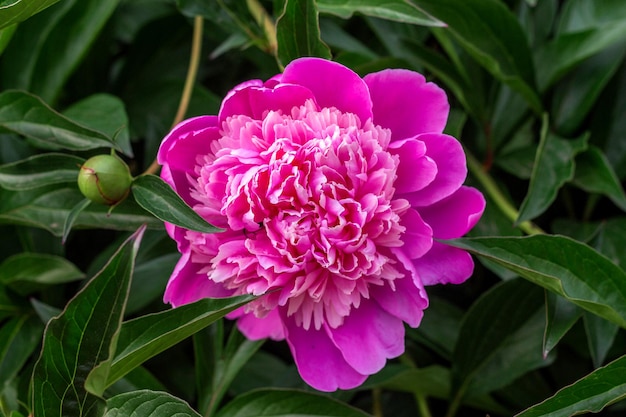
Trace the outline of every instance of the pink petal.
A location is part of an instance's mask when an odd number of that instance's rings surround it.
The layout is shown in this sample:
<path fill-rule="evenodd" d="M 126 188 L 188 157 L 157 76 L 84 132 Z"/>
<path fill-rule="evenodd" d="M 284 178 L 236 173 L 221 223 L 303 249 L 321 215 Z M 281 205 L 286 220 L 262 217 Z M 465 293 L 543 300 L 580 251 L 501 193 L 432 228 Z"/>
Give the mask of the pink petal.
<path fill-rule="evenodd" d="M 348 364 L 337 347 L 333 343 L 324 329 L 315 330 L 312 326 L 308 331 L 296 325 L 292 317 L 286 317 L 285 310 L 281 309 L 286 332 L 285 336 L 301 376 L 307 384 L 320 391 L 332 392 L 338 389 L 350 389 L 361 385 L 368 376 L 358 372 Z"/>
<path fill-rule="evenodd" d="M 399 157 L 399 164 L 397 170 L 397 178 L 394 183 L 397 193 L 408 193 L 420 190 L 432 182 L 437 174 L 437 165 L 430 157 L 425 155 L 426 149 L 424 142 L 416 139 L 410 139 L 392 142 L 389 147 L 390 153 Z"/>
<path fill-rule="evenodd" d="M 402 236 L 402 240 L 404 244 L 402 247 L 403 252 L 407 254 L 409 258 L 413 259 L 421 257 L 424 254 L 432 247 L 433 241 L 433 231 L 428 223 L 426 223 L 415 209 L 411 208 L 402 217 L 401 223 L 406 229 Z"/>
<path fill-rule="evenodd" d="M 399 69 L 389 69 L 366 75 L 364 79 L 368 86 L 373 104 L 374 123 L 392 131 L 392 140 L 399 140 L 413 137 L 428 132 L 441 133 L 445 127 L 449 111 L 449 105 L 445 92 L 433 83 L 427 82 L 421 74 L 412 71 Z"/>
<path fill-rule="evenodd" d="M 219 120 L 222 121 L 230 116 L 237 115 L 246 115 L 256 120 L 262 120 L 268 111 L 272 110 L 277 111 L 281 111 L 285 114 L 290 114 L 291 110 L 294 106 L 300 106 L 304 104 L 307 99 L 314 99 L 313 93 L 307 88 L 297 85 L 280 84 L 273 89 L 261 86 L 253 86 L 246 88 L 233 91 L 222 103 L 219 115 Z"/>
<path fill-rule="evenodd" d="M 237 325 L 240 331 L 250 340 L 258 340 L 268 338 L 278 341 L 285 338 L 282 321 L 276 308 L 268 313 L 268 315 L 263 318 L 257 318 L 254 314 L 250 313 L 242 315 L 237 322 Z"/>
<path fill-rule="evenodd" d="M 192 263 L 190 260 L 190 251 L 185 251 L 177 264 L 167 285 L 164 296 L 164 303 L 170 303 L 175 307 L 194 302 L 203 298 L 222 298 L 231 296 L 232 292 L 226 289 L 220 284 L 214 282 L 209 279 L 206 273 L 198 272 L 207 265 Z"/>
<path fill-rule="evenodd" d="M 424 207 L 419 210 L 422 217 L 432 228 L 434 237 L 440 239 L 448 239 L 457 238 L 467 233 L 478 221 L 481 217 L 485 207 L 485 201 L 484 197 L 478 190 L 466 186 L 462 186 L 452 195 L 430 206 Z"/>
<path fill-rule="evenodd" d="M 319 107 L 334 107 L 343 112 L 349 112 L 357 115 L 363 123 L 372 116 L 372 109 L 370 95 L 366 84 L 355 72 L 338 63 L 318 58 L 301 58 L 293 61 L 286 66 L 281 79 L 282 83 L 302 85 L 312 91 Z"/>
<path fill-rule="evenodd" d="M 435 242 L 431 250 L 422 257 L 413 261 L 416 270 L 424 285 L 447 284 L 461 284 L 472 275 L 474 264 L 470 254 L 466 251 L 436 242 Z"/>
<path fill-rule="evenodd" d="M 467 171 L 465 155 L 461 144 L 454 138 L 448 135 L 442 134 L 424 134 L 417 138 L 426 144 L 427 150 L 426 155 L 433 159 L 437 166 L 437 175 L 433 181 L 421 190 L 415 192 L 399 195 L 399 197 L 405 198 L 414 206 L 423 207 L 434 203 L 454 193 L 463 183 L 467 175 Z"/>
<path fill-rule="evenodd" d="M 358 372 L 362 374 L 371 375 L 381 370 L 384 366 L 387 359 L 395 358 L 404 352 L 404 325 L 400 319 L 391 315 L 381 308 L 372 300 L 362 301 L 358 309 L 353 309 L 345 319 L 342 325 L 334 329 L 328 328 L 329 335 L 334 344 L 341 352 L 346 362 Z"/>
<path fill-rule="evenodd" d="M 423 316 L 423 312 L 428 306 L 428 300 L 426 292 L 415 268 L 413 264 L 406 256 L 402 254 L 402 249 L 394 249 L 393 251 L 400 263 L 395 267 L 404 269 L 405 277 L 392 281 L 395 289 L 388 285 L 377 287 L 373 287 L 370 291 L 371 299 L 375 300 L 382 308 L 390 314 L 405 322 L 412 327 L 418 327 Z"/>

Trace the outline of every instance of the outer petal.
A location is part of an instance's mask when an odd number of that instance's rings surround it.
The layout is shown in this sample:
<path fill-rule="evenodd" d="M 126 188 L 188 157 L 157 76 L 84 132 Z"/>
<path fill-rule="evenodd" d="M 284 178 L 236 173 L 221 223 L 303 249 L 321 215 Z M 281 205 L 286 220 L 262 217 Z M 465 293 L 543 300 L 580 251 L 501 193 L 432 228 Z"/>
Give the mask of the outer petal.
<path fill-rule="evenodd" d="M 393 281 L 394 289 L 390 285 L 386 285 L 379 287 L 375 287 L 370 290 L 371 299 L 375 300 L 385 311 L 407 323 L 411 327 L 418 327 L 423 316 L 423 312 L 428 306 L 428 299 L 422 282 L 413 264 L 403 253 L 401 248 L 391 250 L 400 262 L 397 268 L 404 267 L 405 277 Z"/>
<path fill-rule="evenodd" d="M 402 240 L 404 244 L 402 248 L 405 254 L 412 259 L 419 258 L 431 248 L 433 243 L 433 231 L 428 223 L 426 223 L 415 209 L 409 208 L 402 218 L 401 223 L 406 229 L 402 236 Z"/>
<path fill-rule="evenodd" d="M 343 112 L 355 113 L 363 123 L 372 116 L 372 104 L 367 86 L 357 73 L 338 63 L 318 58 L 301 58 L 293 61 L 286 66 L 280 82 L 301 85 L 313 92 L 317 103 L 321 107 L 335 107 Z"/>
<path fill-rule="evenodd" d="M 449 111 L 449 105 L 445 92 L 433 83 L 427 82 L 421 74 L 412 71 L 399 69 L 389 69 L 375 73 L 369 74 L 363 78 L 369 87 L 373 105 L 374 123 L 392 130 L 392 140 L 399 140 L 413 137 L 428 132 L 441 133 L 445 127 Z"/>
<path fill-rule="evenodd" d="M 267 338 L 278 341 L 285 338 L 283 324 L 277 309 L 273 309 L 265 318 L 258 318 L 251 313 L 242 315 L 237 322 L 238 329 L 249 339 L 256 340 Z"/>
<path fill-rule="evenodd" d="M 222 285 L 209 280 L 206 273 L 198 272 L 206 265 L 192 263 L 190 260 L 191 255 L 189 249 L 181 254 L 182 255 L 174 270 L 165 290 L 164 299 L 164 303 L 170 303 L 175 307 L 194 302 L 203 298 L 222 298 L 231 296 L 232 292 L 225 289 Z"/>
<path fill-rule="evenodd" d="M 372 300 L 365 300 L 357 309 L 353 309 L 345 319 L 343 324 L 335 329 L 327 327 L 330 338 L 342 354 L 347 363 L 359 373 L 369 375 L 376 373 L 384 367 L 387 359 L 394 358 L 404 353 L 404 325 L 400 319 L 388 313 Z"/>
<path fill-rule="evenodd" d="M 219 120 L 222 121 L 230 116 L 237 115 L 246 115 L 256 120 L 262 120 L 265 114 L 271 110 L 277 111 L 279 110 L 288 115 L 294 106 L 300 106 L 304 104 L 307 99 L 314 99 L 313 93 L 308 89 L 299 85 L 279 84 L 273 89 L 260 86 L 254 86 L 232 91 L 229 95 L 222 103 L 219 115 Z"/>
<path fill-rule="evenodd" d="M 416 269 L 424 285 L 446 284 L 450 283 L 455 284 L 461 284 L 472 275 L 474 264 L 470 254 L 463 250 L 439 243 L 435 242 L 432 248 L 427 254 L 420 258 L 413 261 Z"/>
<path fill-rule="evenodd" d="M 424 142 L 413 138 L 411 139 L 392 142 L 389 147 L 390 154 L 398 155 L 399 159 L 399 164 L 396 172 L 397 176 L 394 186 L 397 193 L 408 193 L 420 190 L 432 182 L 435 178 L 437 174 L 437 164 L 429 156 L 425 155 L 427 150 Z"/>
<path fill-rule="evenodd" d="M 441 239 L 450 239 L 459 237 L 467 233 L 478 221 L 482 215 L 485 207 L 485 200 L 483 195 L 477 190 L 470 187 L 463 186 L 452 195 L 430 206 L 420 208 L 419 212 L 424 220 L 432 227 L 434 237 Z"/>
<path fill-rule="evenodd" d="M 424 142 L 427 148 L 427 155 L 434 160 L 437 165 L 437 175 L 434 180 L 421 190 L 415 192 L 399 195 L 399 197 L 405 198 L 414 206 L 423 207 L 434 203 L 454 193 L 463 183 L 467 174 L 466 159 L 461 145 L 456 139 L 451 136 L 443 134 L 425 134 L 419 136 L 418 139 Z M 414 175 L 420 175 L 416 171 Z"/>
<path fill-rule="evenodd" d="M 286 310 L 281 308 L 281 313 L 286 332 L 285 336 L 301 376 L 306 382 L 317 390 L 329 392 L 339 389 L 351 389 L 363 383 L 368 376 L 358 372 L 348 364 L 337 347 L 333 343 L 324 329 L 317 330 L 313 329 L 305 330 L 301 327 L 297 326 L 292 317 L 286 317 Z"/>

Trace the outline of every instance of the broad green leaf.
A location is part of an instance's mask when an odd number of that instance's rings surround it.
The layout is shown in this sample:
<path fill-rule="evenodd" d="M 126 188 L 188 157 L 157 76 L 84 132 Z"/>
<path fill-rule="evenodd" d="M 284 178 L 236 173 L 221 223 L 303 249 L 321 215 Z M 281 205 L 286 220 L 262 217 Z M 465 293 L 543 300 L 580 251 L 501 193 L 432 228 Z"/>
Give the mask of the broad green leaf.
<path fill-rule="evenodd" d="M 186 417 L 200 417 L 200 415 L 190 407 L 188 403 L 169 394 L 164 392 L 157 392 L 146 390 L 140 390 L 117 395 L 107 400 L 107 410 L 103 417 L 163 417 L 167 416 Z"/>
<path fill-rule="evenodd" d="M 441 30 L 449 31 L 462 46 L 466 49 L 469 54 L 494 76 L 522 95 L 537 114 L 542 112 L 542 104 L 534 88 L 535 81 L 531 55 L 526 36 L 518 21 L 505 4 L 497 0 L 468 0 L 461 2 L 453 0 L 415 0 L 415 4 L 430 15 L 446 24 L 446 28 Z"/>
<path fill-rule="evenodd" d="M 550 351 L 555 347 L 562 338 L 572 327 L 582 315 L 581 309 L 574 304 L 559 296 L 554 293 L 546 291 L 546 325 L 544 334 L 543 349 L 543 355 L 547 356 Z"/>
<path fill-rule="evenodd" d="M 474 303 L 463 319 L 453 355 L 452 378 L 452 388 L 455 397 L 462 397 L 469 393 L 478 393 L 483 394 L 506 385 L 525 373 L 540 366 L 550 364 L 542 358 L 541 350 L 543 322 L 541 308 L 543 304 L 543 290 L 519 278 L 499 284 L 485 294 Z"/>
<path fill-rule="evenodd" d="M 277 57 L 280 63 L 284 66 L 294 59 L 305 56 L 319 57 L 329 59 L 331 58 L 330 48 L 321 40 L 320 35 L 318 13 L 315 0 L 286 0 L 283 13 L 278 19 L 276 24 L 277 40 L 278 46 Z"/>
<path fill-rule="evenodd" d="M 563 139 L 549 132 L 547 116 L 543 123 L 540 143 L 536 155 L 527 195 L 521 205 L 516 224 L 524 221 L 533 219 L 543 213 L 555 200 L 559 190 L 565 183 L 573 178 L 575 166 L 574 157 L 587 148 L 588 134 L 574 140 Z"/>
<path fill-rule="evenodd" d="M 153 301 L 162 298 L 164 289 L 170 276 L 176 264 L 180 258 L 180 254 L 176 252 L 163 255 L 156 258 L 137 262 L 129 296 L 129 302 L 126 310 L 127 314 L 132 314 L 137 312 L 149 305 Z"/>
<path fill-rule="evenodd" d="M 617 176 L 603 152 L 598 148 L 592 145 L 584 152 L 577 155 L 575 174 L 572 183 L 590 193 L 598 193 L 604 195 L 609 198 L 620 208 L 626 212 L 626 195 Z"/>
<path fill-rule="evenodd" d="M 144 367 L 137 367 L 123 378 L 119 380 L 111 386 L 107 388 L 105 394 L 108 398 L 133 391 L 145 390 L 158 391 L 166 391 L 168 390 L 163 383 L 158 380 L 155 376 Z"/>
<path fill-rule="evenodd" d="M 116 339 L 120 328 L 136 255 L 144 228 L 141 228 L 123 244 L 109 262 L 66 306 L 62 314 L 50 321 L 46 327 L 41 354 L 35 365 L 32 380 L 32 394 L 33 414 L 39 417 L 58 416 L 61 409 L 63 415 L 82 416 L 98 416 L 104 414 L 105 402 L 101 396 L 104 390 L 103 384 L 106 380 L 108 366 L 115 350 Z"/>
<path fill-rule="evenodd" d="M 84 275 L 74 264 L 62 257 L 45 254 L 30 253 L 26 252 L 12 256 L 4 260 L 0 265 L 0 283 L 10 287 L 17 292 L 23 295 L 28 294 L 38 289 L 43 288 L 49 285 L 59 284 L 83 279 Z"/>
<path fill-rule="evenodd" d="M 119 0 L 102 1 L 98 0 L 66 0 L 35 16 L 20 25 L 9 46 L 4 52 L 0 75 L 6 88 L 16 88 L 26 90 L 41 97 L 47 102 L 55 103 L 64 85 L 78 66 L 118 4 Z"/>
<path fill-rule="evenodd" d="M 594 367 L 600 367 L 604 362 L 608 352 L 615 340 L 619 327 L 615 324 L 587 312 L 585 312 L 583 316 L 585 329 L 587 336 L 589 348 L 593 362 Z"/>
<path fill-rule="evenodd" d="M 258 390 L 239 396 L 229 403 L 219 411 L 216 417 L 310 417 L 316 416 L 333 417 L 367 417 L 367 414 L 357 409 L 326 396 L 301 391 L 291 390 L 269 389 L 271 390 Z"/>
<path fill-rule="evenodd" d="M 584 244 L 563 236 L 536 235 L 525 237 L 470 238 L 447 241 L 450 245 L 465 249 L 478 256 L 487 258 L 517 273 L 528 280 L 555 293 L 564 297 L 575 304 L 622 327 L 626 327 L 626 273 L 607 258 Z"/>
<path fill-rule="evenodd" d="M 63 183 L 72 183 L 76 182 L 80 168 L 85 159 L 70 155 L 54 153 L 48 153 L 30 157 L 24 160 L 4 165 L 0 165 L 0 186 L 12 190 L 22 190 L 35 188 L 52 184 Z"/>
<path fill-rule="evenodd" d="M 442 298 L 433 296 L 429 298 L 429 306 L 424 318 L 418 328 L 407 332 L 408 337 L 426 345 L 436 352 L 449 361 L 452 355 L 452 350 L 455 345 L 457 340 L 463 313 L 459 308 Z"/>
<path fill-rule="evenodd" d="M 626 217 L 617 217 L 619 218 L 608 219 L 601 222 L 597 232 L 591 241 L 591 245 L 601 253 L 623 269 L 626 270 L 626 258 L 624 255 L 624 247 L 626 247 Z"/>
<path fill-rule="evenodd" d="M 131 187 L 133 196 L 138 204 L 161 220 L 165 221 L 190 230 L 200 231 L 206 233 L 214 233 L 222 230 L 209 224 L 203 219 L 180 198 L 169 185 L 160 178 L 154 175 L 142 175 L 134 179 Z"/>
<path fill-rule="evenodd" d="M 428 26 L 444 26 L 444 23 L 425 12 L 417 6 L 407 1 L 401 0 L 389 0 L 382 2 L 379 0 L 317 0 L 317 7 L 321 13 L 326 13 L 335 15 L 345 19 L 349 18 L 355 13 L 360 13 L 364 15 L 406 23 Z"/>
<path fill-rule="evenodd" d="M 57 236 L 62 236 L 64 223 L 73 208 L 84 199 L 77 187 L 67 188 L 63 186 L 54 185 L 25 191 L 11 191 L 0 189 L 0 223 L 18 224 L 42 228 Z M 136 229 L 143 224 L 147 224 L 151 228 L 163 228 L 163 223 L 146 212 L 131 199 L 126 199 L 109 214 L 109 207 L 96 204 L 92 204 L 80 213 L 74 224 L 74 228 L 100 228 L 131 231 Z"/>
<path fill-rule="evenodd" d="M 226 299 L 203 299 L 191 304 L 185 305 L 169 310 L 140 317 L 124 323 L 119 336 L 118 347 L 111 369 L 107 385 L 111 384 L 150 358 L 176 344 L 219 319 L 235 309 L 254 299 L 254 296 L 242 296 Z"/>
<path fill-rule="evenodd" d="M 34 315 L 24 315 L 22 316 L 13 318 L 3 324 L 0 330 L 0 394 L 5 384 L 14 379 L 22 367 L 28 360 L 35 350 L 40 341 L 43 330 L 43 326 L 39 320 Z"/>
<path fill-rule="evenodd" d="M 83 151 L 100 148 L 114 148 L 120 150 L 119 146 L 102 133 L 83 127 L 50 108 L 42 99 L 31 94 L 21 91 L 10 90 L 0 93 L 0 129 L 9 131 L 27 137 L 36 145 L 46 149 L 65 149 L 77 151 Z"/>
<path fill-rule="evenodd" d="M 516 415 L 516 417 L 567 417 L 578 414 L 599 412 L 607 406 L 626 397 L 626 356 L 622 356 L 604 367 L 598 369 L 581 379 L 559 391 L 553 396 L 538 404 Z"/>
<path fill-rule="evenodd" d="M 626 3 L 620 0 L 605 0 L 601 1 L 591 0 L 576 0 L 563 3 L 560 15 L 559 23 L 556 29 L 557 34 L 570 33 L 585 30 L 591 28 L 598 28 L 612 22 L 624 21 L 626 18 Z"/>
<path fill-rule="evenodd" d="M 7 27 L 25 20 L 55 3 L 60 0 L 7 0 L 0 3 L 0 29 Z"/>
<path fill-rule="evenodd" d="M 0 55 L 2 55 L 2 53 L 9 43 L 18 26 L 17 24 L 14 24 L 0 29 Z"/>
<path fill-rule="evenodd" d="M 124 104 L 120 99 L 112 95 L 106 94 L 95 94 L 73 104 L 68 108 L 64 110 L 63 114 L 70 119 L 91 129 L 101 132 L 118 144 L 123 153 L 129 157 L 134 156 L 130 142 L 129 131 L 129 123 Z"/>

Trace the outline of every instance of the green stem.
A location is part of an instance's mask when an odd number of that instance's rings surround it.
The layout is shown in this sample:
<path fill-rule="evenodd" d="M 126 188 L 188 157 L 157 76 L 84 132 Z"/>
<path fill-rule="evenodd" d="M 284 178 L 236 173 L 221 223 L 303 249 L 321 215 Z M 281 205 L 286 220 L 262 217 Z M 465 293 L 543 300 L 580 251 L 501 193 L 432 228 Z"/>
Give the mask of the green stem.
<path fill-rule="evenodd" d="M 372 390 L 372 394 L 373 398 L 372 397 L 373 404 L 372 409 L 372 413 L 374 417 L 383 417 L 382 405 L 382 401 L 381 398 L 382 392 L 380 388 L 375 388 Z"/>
<path fill-rule="evenodd" d="M 486 172 L 476 158 L 466 150 L 467 161 L 469 170 L 481 184 L 484 190 L 490 197 L 503 214 L 513 222 L 516 222 L 519 215 L 518 210 L 512 205 L 508 199 L 502 192 L 491 176 Z M 545 234 L 543 230 L 529 221 L 524 221 L 517 226 L 528 235 Z"/>
<path fill-rule="evenodd" d="M 432 417 L 428 404 L 426 395 L 417 392 L 413 394 L 416 402 L 419 414 L 420 417 Z M 409 355 L 405 353 L 400 358 L 401 363 L 409 366 L 417 370 L 417 366 L 413 360 Z"/>
<path fill-rule="evenodd" d="M 192 46 L 189 65 L 185 83 L 175 118 L 172 124 L 172 128 L 174 127 L 183 120 L 187 111 L 196 78 L 199 65 L 202 46 L 203 23 L 204 21 L 201 16 L 195 16 L 193 33 Z M 145 174 L 156 174 L 160 168 L 156 158 L 144 173 Z"/>

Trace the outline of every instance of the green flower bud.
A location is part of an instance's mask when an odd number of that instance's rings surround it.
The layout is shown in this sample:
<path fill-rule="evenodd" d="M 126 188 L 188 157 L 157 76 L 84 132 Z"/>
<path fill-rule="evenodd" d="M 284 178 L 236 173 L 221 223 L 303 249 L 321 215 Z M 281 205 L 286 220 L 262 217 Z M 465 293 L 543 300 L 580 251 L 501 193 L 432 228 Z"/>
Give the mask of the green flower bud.
<path fill-rule="evenodd" d="M 81 166 L 78 178 L 78 186 L 83 195 L 91 201 L 106 205 L 113 205 L 119 203 L 128 195 L 132 181 L 132 178 L 128 166 L 118 157 L 111 155 L 99 155 L 89 159 Z"/>

